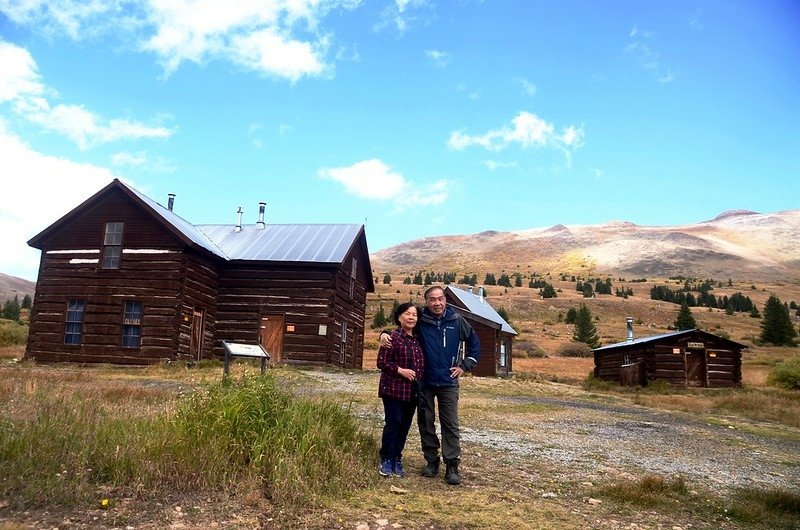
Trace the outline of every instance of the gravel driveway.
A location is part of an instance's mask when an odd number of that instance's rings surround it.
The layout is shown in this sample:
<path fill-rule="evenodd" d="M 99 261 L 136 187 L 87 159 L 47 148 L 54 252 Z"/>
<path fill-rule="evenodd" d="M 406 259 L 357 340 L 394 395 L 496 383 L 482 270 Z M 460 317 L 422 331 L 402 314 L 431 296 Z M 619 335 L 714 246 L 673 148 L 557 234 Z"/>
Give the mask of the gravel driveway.
<path fill-rule="evenodd" d="M 469 451 L 493 453 L 512 460 L 522 468 L 526 462 L 546 461 L 562 480 L 598 481 L 604 476 L 652 473 L 669 477 L 684 476 L 690 484 L 698 484 L 721 493 L 739 486 L 773 486 L 800 491 L 800 432 L 796 429 L 731 417 L 694 416 L 688 413 L 657 410 L 635 405 L 599 402 L 582 396 L 579 390 L 566 397 L 539 395 L 548 391 L 537 387 L 534 396 L 482 396 L 480 392 L 468 394 L 472 403 L 477 400 L 492 404 L 509 404 L 543 406 L 537 414 L 501 414 L 493 421 L 473 422 L 462 420 L 462 438 L 466 446 L 473 446 Z M 315 390 L 375 396 L 375 402 L 364 408 L 361 413 L 381 419 L 376 392 L 378 375 L 374 372 L 343 372 L 307 371 L 308 375 L 324 383 Z"/>

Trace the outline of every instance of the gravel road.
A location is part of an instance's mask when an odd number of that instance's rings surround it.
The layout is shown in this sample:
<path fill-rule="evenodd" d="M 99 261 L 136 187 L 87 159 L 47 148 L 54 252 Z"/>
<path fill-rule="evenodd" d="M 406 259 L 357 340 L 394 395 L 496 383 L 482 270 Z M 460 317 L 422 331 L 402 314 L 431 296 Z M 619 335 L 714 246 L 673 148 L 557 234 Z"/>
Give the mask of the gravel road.
<path fill-rule="evenodd" d="M 471 394 L 470 399 L 497 403 L 544 406 L 538 414 L 503 414 L 493 422 L 462 422 L 462 440 L 474 452 L 486 451 L 510 459 L 523 468 L 526 462 L 543 461 L 564 480 L 597 481 L 603 476 L 657 474 L 672 478 L 682 474 L 690 484 L 698 484 L 721 493 L 740 486 L 782 487 L 800 492 L 800 434 L 797 429 L 730 417 L 694 416 L 688 413 L 657 410 L 635 405 L 599 402 L 574 391 L 570 397 L 548 397 L 538 388 L 535 396 L 482 396 L 480 392 Z M 373 372 L 309 372 L 305 373 L 325 383 L 318 390 L 350 393 L 375 392 L 378 376 Z"/>

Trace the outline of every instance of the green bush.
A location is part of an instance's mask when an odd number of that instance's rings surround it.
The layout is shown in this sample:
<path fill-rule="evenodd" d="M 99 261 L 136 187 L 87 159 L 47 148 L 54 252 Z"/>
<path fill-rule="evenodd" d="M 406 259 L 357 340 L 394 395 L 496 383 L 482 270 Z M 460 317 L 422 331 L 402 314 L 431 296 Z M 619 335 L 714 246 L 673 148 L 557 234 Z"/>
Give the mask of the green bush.
<path fill-rule="evenodd" d="M 593 355 L 592 349 L 586 343 L 573 341 L 560 345 L 556 353 L 557 355 L 563 357 L 592 357 Z"/>
<path fill-rule="evenodd" d="M 179 399 L 176 411 L 134 417 L 129 410 L 114 409 L 103 397 L 80 386 L 65 390 L 56 384 L 38 383 L 27 400 L 30 412 L 22 416 L 0 415 L 0 497 L 18 506 L 74 505 L 96 499 L 97 491 L 113 491 L 116 496 L 136 495 L 157 498 L 170 493 L 235 491 L 242 485 L 253 485 L 275 504 L 293 506 L 313 504 L 320 496 L 352 489 L 370 480 L 376 449 L 373 437 L 361 431 L 348 409 L 329 399 L 298 397 L 279 387 L 271 374 L 262 377 L 250 376 L 235 381 L 228 379 Z M 121 388 L 119 393 L 136 395 L 135 389 Z"/>
<path fill-rule="evenodd" d="M 768 383 L 772 385 L 791 390 L 800 390 L 800 356 L 794 356 L 777 365 L 771 372 L 768 378 Z"/>
<path fill-rule="evenodd" d="M 26 343 L 28 335 L 28 325 L 19 323 L 9 320 L 2 319 L 4 320 L 0 320 L 0 346 L 22 345 Z"/>

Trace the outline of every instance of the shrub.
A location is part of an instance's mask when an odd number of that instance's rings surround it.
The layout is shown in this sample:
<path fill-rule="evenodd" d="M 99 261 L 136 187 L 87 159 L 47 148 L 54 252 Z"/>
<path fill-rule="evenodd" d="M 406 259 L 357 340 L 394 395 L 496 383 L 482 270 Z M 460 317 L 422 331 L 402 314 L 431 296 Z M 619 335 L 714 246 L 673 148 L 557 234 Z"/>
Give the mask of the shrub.
<path fill-rule="evenodd" d="M 768 383 L 774 386 L 792 390 L 800 390 L 800 356 L 794 356 L 777 365 L 771 372 L 768 378 Z"/>
<path fill-rule="evenodd" d="M 21 345 L 26 343 L 28 335 L 28 325 L 24 325 L 10 320 L 0 320 L 0 346 Z"/>
<path fill-rule="evenodd" d="M 522 358 L 543 358 L 547 357 L 546 352 L 532 342 L 530 341 L 519 341 L 514 343 L 514 356 Z"/>
<path fill-rule="evenodd" d="M 593 353 L 591 348 L 586 343 L 580 342 L 570 342 L 560 345 L 556 353 L 557 355 L 563 357 L 592 357 Z"/>

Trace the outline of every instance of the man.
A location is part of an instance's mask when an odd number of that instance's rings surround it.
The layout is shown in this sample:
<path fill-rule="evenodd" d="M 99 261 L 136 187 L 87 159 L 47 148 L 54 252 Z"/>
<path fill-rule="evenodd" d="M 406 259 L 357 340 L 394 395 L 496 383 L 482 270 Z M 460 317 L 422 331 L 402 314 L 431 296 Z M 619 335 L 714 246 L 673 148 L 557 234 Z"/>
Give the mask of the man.
<path fill-rule="evenodd" d="M 442 456 L 446 466 L 445 479 L 451 485 L 461 484 L 458 468 L 460 461 L 460 437 L 458 419 L 459 376 L 472 369 L 478 364 L 480 343 L 476 333 L 464 318 L 447 305 L 443 288 L 439 286 L 432 286 L 424 292 L 426 307 L 422 313 L 419 325 L 419 338 L 423 351 L 425 364 L 424 375 L 421 386 L 418 413 L 418 423 L 423 453 L 427 464 L 420 473 L 427 478 L 438 475 L 440 464 L 439 449 L 440 445 L 435 426 L 435 400 L 438 401 Z M 381 333 L 381 345 L 387 347 L 392 343 L 385 331 Z M 466 342 L 466 350 L 463 360 L 458 358 L 461 341 Z"/>

